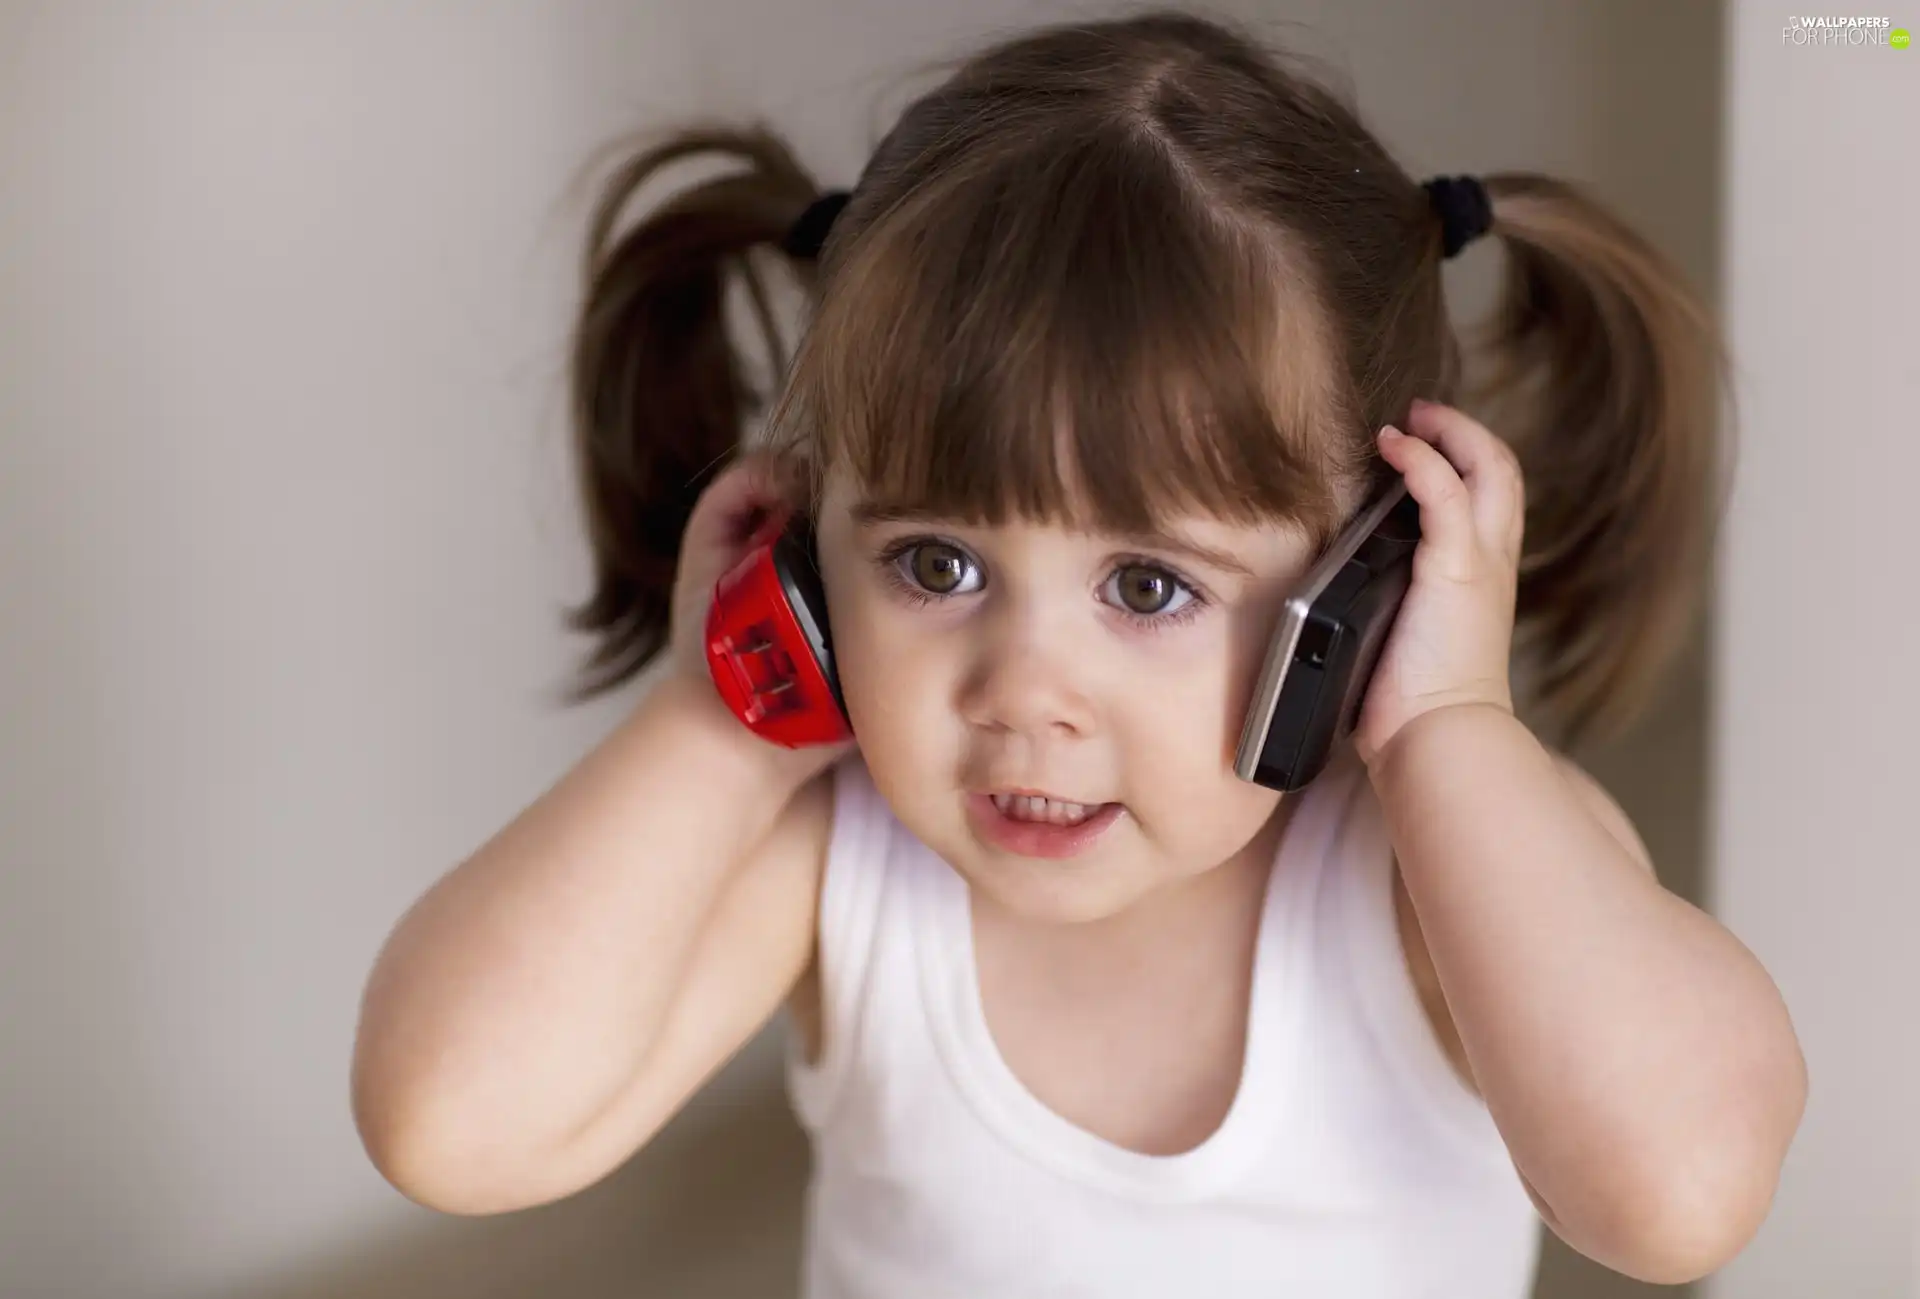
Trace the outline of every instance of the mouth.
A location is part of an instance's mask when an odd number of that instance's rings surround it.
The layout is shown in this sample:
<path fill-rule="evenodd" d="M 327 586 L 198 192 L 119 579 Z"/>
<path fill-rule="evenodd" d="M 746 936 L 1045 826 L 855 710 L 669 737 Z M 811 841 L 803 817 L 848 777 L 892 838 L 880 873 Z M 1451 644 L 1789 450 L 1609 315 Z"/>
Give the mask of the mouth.
<path fill-rule="evenodd" d="M 1038 791 L 1021 789 L 1016 791 L 995 792 L 988 795 L 994 806 L 1003 816 L 1018 822 L 1069 826 L 1081 823 L 1107 804 L 1066 799 Z"/>
<path fill-rule="evenodd" d="M 1071 857 L 1087 849 L 1115 823 L 1125 808 L 1117 802 L 1092 803 L 1058 797 L 1035 790 L 1020 789 L 967 794 L 966 802 L 969 818 L 977 835 L 990 845 L 1020 856 L 1057 860 Z"/>

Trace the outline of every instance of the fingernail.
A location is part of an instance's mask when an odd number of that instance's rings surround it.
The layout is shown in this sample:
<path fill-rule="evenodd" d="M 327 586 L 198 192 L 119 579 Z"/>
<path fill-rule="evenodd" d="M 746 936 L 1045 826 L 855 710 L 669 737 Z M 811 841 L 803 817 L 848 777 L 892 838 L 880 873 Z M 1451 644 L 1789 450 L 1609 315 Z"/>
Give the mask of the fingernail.
<path fill-rule="evenodd" d="M 1427 409 L 1432 407 L 1437 404 L 1426 399 L 1416 397 L 1412 399 L 1411 408 L 1415 410 Z"/>
<path fill-rule="evenodd" d="M 1387 425 L 1381 430 L 1380 437 L 1383 440 L 1389 440 L 1405 436 L 1401 431 L 1391 425 Z"/>

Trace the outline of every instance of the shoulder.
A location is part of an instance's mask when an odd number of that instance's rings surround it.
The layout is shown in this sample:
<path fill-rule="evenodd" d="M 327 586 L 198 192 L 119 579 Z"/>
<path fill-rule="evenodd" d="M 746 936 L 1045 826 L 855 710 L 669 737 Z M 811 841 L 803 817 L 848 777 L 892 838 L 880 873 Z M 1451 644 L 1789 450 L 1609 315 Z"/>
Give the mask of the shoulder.
<path fill-rule="evenodd" d="M 809 952 L 804 968 L 789 993 L 787 1004 L 799 1033 L 803 1053 L 809 1059 L 817 1057 L 820 1047 L 822 1014 L 817 929 L 820 894 L 831 844 L 838 768 L 831 768 L 811 778 L 791 799 L 782 813 L 779 827 L 784 848 L 813 878 L 815 907 L 809 910 Z"/>
<path fill-rule="evenodd" d="M 857 753 L 845 757 L 813 776 L 791 796 L 779 818 L 776 833 L 783 851 L 806 863 L 815 875 L 823 874 L 837 849 L 844 854 L 850 839 L 867 837 L 885 814 L 885 805 Z"/>
<path fill-rule="evenodd" d="M 782 831 L 793 852 L 805 859 L 817 885 L 810 959 L 788 1002 L 800 1031 L 805 1060 L 817 1063 L 824 1051 L 831 990 L 825 985 L 832 976 L 850 973 L 842 968 L 829 972 L 825 966 L 844 962 L 863 945 L 878 904 L 878 885 L 887 860 L 890 811 L 856 750 L 817 775 L 795 796 L 783 815 Z"/>
<path fill-rule="evenodd" d="M 781 832 L 795 854 L 806 862 L 810 873 L 817 878 L 824 870 L 832 837 L 836 800 L 836 769 L 831 768 L 808 780 L 791 798 L 781 817 Z"/>

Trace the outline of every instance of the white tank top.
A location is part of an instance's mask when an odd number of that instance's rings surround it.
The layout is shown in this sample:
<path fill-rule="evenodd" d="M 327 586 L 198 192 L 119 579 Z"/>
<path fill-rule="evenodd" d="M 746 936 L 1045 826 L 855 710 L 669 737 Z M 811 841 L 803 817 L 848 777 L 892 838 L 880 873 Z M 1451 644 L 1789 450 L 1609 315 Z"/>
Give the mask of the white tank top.
<path fill-rule="evenodd" d="M 1025 1089 L 998 1053 L 983 1014 L 974 961 L 969 890 L 963 878 L 896 821 L 856 755 L 835 770 L 835 811 L 818 921 L 826 1053 L 811 1066 L 790 1042 L 787 1073 L 795 1108 L 815 1145 L 803 1273 L 804 1299 L 987 1299 L 1202 1296 L 1215 1299 L 1524 1299 L 1536 1268 L 1540 1222 L 1485 1106 L 1456 1076 L 1426 1018 L 1403 956 L 1391 896 L 1390 843 L 1364 767 L 1345 752 L 1305 791 L 1279 846 L 1259 928 L 1242 1080 L 1225 1121 L 1202 1145 L 1176 1156 L 1148 1156 L 1110 1144 L 1060 1117 Z"/>

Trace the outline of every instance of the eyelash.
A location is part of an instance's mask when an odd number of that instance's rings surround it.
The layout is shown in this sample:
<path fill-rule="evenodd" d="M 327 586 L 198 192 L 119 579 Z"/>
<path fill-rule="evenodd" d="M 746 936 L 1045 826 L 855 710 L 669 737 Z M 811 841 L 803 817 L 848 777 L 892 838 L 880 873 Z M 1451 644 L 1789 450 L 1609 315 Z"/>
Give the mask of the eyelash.
<path fill-rule="evenodd" d="M 1141 556 L 1120 556 L 1113 573 L 1134 569 L 1146 569 L 1165 576 L 1189 596 L 1187 602 L 1172 613 L 1141 614 L 1122 607 L 1109 606 L 1115 613 L 1134 626 L 1146 631 L 1162 631 L 1191 621 L 1211 606 L 1212 600 L 1199 585 L 1162 562 Z M 936 545 L 952 549 L 967 557 L 970 563 L 978 563 L 962 545 L 936 537 L 912 536 L 899 539 L 885 547 L 875 559 L 884 578 L 911 607 L 921 607 L 954 598 L 927 591 L 917 585 L 901 570 L 900 561 L 915 550 L 925 546 Z"/>

